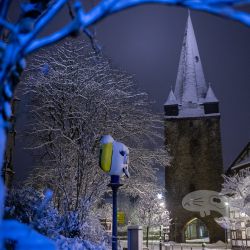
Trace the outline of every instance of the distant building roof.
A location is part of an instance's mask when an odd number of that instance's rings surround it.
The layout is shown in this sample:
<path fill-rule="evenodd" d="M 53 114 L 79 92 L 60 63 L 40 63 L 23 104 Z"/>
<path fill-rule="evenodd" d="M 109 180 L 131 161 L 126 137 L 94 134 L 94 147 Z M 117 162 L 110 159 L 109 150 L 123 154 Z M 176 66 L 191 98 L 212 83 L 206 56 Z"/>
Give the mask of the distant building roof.
<path fill-rule="evenodd" d="M 243 169 L 250 168 L 250 142 L 248 142 L 248 143 L 244 148 L 233 162 L 229 168 L 228 167 L 227 174 L 229 174 L 236 173 L 241 170 Z"/>

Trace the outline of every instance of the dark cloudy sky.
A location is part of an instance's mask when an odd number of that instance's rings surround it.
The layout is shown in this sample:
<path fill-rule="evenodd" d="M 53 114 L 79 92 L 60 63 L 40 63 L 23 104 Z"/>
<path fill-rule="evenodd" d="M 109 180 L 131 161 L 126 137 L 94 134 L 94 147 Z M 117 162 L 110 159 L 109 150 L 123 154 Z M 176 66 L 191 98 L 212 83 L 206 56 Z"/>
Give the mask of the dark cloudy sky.
<path fill-rule="evenodd" d="M 115 65 L 126 70 L 130 73 L 134 74 L 141 89 L 149 93 L 151 100 L 155 102 L 154 111 L 163 113 L 163 104 L 168 95 L 171 85 L 175 84 L 179 59 L 188 10 L 178 7 L 171 7 L 159 5 L 145 5 L 118 13 L 107 18 L 95 26 L 99 42 L 103 47 L 104 53 L 112 59 Z M 250 113 L 249 109 L 250 103 L 250 29 L 239 23 L 224 19 L 200 12 L 192 11 L 191 16 L 197 40 L 206 81 L 211 82 L 216 95 L 220 101 L 222 142 L 224 163 L 226 169 L 233 160 L 250 139 Z M 67 11 L 64 10 L 53 22 L 48 28 L 46 32 L 53 30 L 67 21 Z M 25 176 L 24 170 L 29 164 L 28 162 L 23 168 L 16 170 L 19 175 Z"/>
<path fill-rule="evenodd" d="M 163 5 L 146 5 L 119 13 L 107 18 L 97 25 L 97 35 L 99 40 L 103 46 L 105 53 L 113 59 L 114 63 L 126 69 L 128 72 L 135 73 L 139 85 L 149 93 L 151 99 L 155 101 L 155 110 L 159 112 L 163 112 L 163 104 L 167 97 L 171 86 L 175 84 L 181 48 L 187 16 L 187 10 L 182 8 L 162 6 Z M 241 24 L 200 12 L 192 11 L 191 16 L 197 40 L 206 81 L 211 82 L 216 95 L 220 101 L 222 142 L 224 163 L 226 169 L 233 160 L 250 139 L 250 29 Z"/>

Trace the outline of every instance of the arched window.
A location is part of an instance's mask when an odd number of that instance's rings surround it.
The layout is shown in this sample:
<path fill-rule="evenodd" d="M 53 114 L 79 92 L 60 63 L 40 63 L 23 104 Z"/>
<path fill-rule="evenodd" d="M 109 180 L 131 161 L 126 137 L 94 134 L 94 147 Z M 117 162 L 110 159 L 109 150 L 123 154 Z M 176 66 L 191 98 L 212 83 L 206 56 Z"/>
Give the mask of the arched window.
<path fill-rule="evenodd" d="M 184 229 L 185 231 L 185 241 L 188 242 L 209 242 L 209 233 L 207 228 L 204 222 L 197 218 L 194 218 L 187 223 Z"/>

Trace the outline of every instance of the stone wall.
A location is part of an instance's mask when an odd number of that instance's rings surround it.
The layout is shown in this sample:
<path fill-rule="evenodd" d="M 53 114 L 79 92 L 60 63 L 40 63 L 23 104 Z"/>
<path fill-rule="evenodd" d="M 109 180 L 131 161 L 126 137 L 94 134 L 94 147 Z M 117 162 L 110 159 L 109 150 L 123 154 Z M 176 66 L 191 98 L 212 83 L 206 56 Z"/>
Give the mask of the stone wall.
<path fill-rule="evenodd" d="M 165 131 L 166 145 L 172 157 L 171 166 L 166 169 L 166 174 L 167 204 L 171 214 L 173 224 L 171 228 L 170 240 L 178 242 L 184 242 L 184 229 L 186 224 L 195 217 L 201 219 L 206 225 L 208 229 L 211 243 L 221 240 L 224 241 L 224 230 L 215 223 L 213 218 L 221 215 L 213 213 L 205 218 L 200 218 L 199 213 L 185 210 L 182 206 L 182 200 L 185 195 L 193 191 L 200 190 L 207 190 L 220 191 L 221 188 L 223 168 L 220 129 L 220 116 L 206 116 L 208 117 L 190 118 L 173 118 L 165 120 Z"/>

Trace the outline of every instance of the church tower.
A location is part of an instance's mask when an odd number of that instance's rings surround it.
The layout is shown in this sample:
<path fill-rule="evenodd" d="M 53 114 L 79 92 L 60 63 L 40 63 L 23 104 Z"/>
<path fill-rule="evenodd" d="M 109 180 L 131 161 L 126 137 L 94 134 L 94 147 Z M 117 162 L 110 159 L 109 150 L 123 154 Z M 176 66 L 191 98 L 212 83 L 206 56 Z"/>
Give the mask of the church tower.
<path fill-rule="evenodd" d="M 201 217 L 199 213 L 186 210 L 182 207 L 182 200 L 184 196 L 191 192 L 199 190 L 205 190 L 220 191 L 221 188 L 223 168 L 221 143 L 219 103 L 211 86 L 206 83 L 191 19 L 189 14 L 187 21 L 180 59 L 179 64 L 175 88 L 171 90 L 167 99 L 164 105 L 165 117 L 165 131 L 166 145 L 172 158 L 170 167 L 166 168 L 166 174 L 167 204 L 171 214 L 172 220 L 172 225 L 170 229 L 170 240 L 177 242 L 186 242 L 195 240 L 215 242 L 219 240 L 225 241 L 225 232 L 214 220 L 215 217 L 220 217 L 221 215 L 211 211 L 209 216 Z"/>

